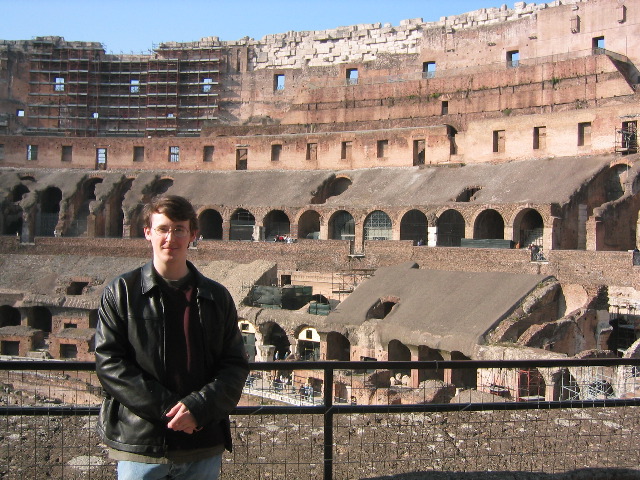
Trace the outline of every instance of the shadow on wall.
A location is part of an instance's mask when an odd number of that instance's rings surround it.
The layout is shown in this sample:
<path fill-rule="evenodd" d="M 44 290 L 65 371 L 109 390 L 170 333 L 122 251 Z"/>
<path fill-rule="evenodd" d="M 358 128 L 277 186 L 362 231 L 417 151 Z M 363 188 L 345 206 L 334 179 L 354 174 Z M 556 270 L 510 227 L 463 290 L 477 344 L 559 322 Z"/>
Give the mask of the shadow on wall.
<path fill-rule="evenodd" d="M 640 471 L 627 469 L 608 469 L 604 468 L 600 469 L 580 469 L 562 473 L 548 474 L 540 472 L 516 472 L 512 471 L 496 472 L 437 472 L 431 471 L 406 473 L 392 476 L 375 477 L 371 477 L 361 480 L 481 480 L 598 480 L 636 480 L 640 479 Z"/>

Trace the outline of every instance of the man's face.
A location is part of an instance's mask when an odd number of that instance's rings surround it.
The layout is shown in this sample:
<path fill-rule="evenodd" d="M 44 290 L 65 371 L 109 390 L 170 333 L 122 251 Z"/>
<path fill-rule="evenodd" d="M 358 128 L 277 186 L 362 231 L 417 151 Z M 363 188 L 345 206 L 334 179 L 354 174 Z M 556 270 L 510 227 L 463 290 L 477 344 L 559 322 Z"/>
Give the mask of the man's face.
<path fill-rule="evenodd" d="M 144 227 L 145 238 L 150 241 L 153 249 L 154 261 L 155 264 L 164 264 L 169 265 L 175 263 L 181 263 L 186 262 L 188 246 L 190 242 L 194 240 L 197 232 L 189 230 L 189 220 L 181 221 L 173 221 L 165 215 L 160 213 L 154 213 L 151 217 L 151 227 Z M 186 235 L 180 236 L 181 233 L 186 233 Z"/>

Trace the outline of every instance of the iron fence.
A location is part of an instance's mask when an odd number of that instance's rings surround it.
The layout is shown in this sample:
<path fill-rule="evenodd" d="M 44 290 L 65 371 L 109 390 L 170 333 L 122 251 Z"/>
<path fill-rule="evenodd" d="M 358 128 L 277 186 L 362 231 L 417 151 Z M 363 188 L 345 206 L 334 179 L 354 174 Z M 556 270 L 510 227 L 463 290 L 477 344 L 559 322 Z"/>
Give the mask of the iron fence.
<path fill-rule="evenodd" d="M 354 479 L 483 478 L 640 478 L 637 456 L 640 445 L 637 433 L 640 420 L 640 359 L 607 358 L 586 360 L 366 362 L 317 362 L 285 361 L 254 363 L 240 404 L 232 414 L 233 452 L 225 454 L 222 479 L 296 479 L 301 478 Z M 78 362 L 0 360 L 0 479 L 115 479 L 115 465 L 95 432 L 101 392 L 92 363 Z"/>

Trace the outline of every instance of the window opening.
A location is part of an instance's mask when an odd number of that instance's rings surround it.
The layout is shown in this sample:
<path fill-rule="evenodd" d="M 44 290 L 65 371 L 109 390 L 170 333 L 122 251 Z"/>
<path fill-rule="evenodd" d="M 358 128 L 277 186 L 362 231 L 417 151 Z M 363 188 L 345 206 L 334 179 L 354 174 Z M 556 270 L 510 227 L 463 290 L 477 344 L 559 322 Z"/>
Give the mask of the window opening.
<path fill-rule="evenodd" d="M 637 131 L 637 121 L 628 121 L 622 123 L 622 128 L 616 131 L 616 150 L 624 154 L 634 154 L 638 152 Z"/>
<path fill-rule="evenodd" d="M 390 240 L 392 237 L 392 223 L 390 217 L 385 212 L 377 210 L 370 214 L 365 221 L 364 228 L 365 240 Z"/>
<path fill-rule="evenodd" d="M 497 130 L 493 132 L 493 153 L 505 153 L 505 130 Z"/>
<path fill-rule="evenodd" d="M 19 117 L 24 117 L 25 115 L 25 111 L 22 109 L 18 109 L 16 112 L 16 116 Z"/>
<path fill-rule="evenodd" d="M 236 150 L 236 170 L 247 170 L 248 153 L 248 149 L 244 148 L 240 148 Z"/>
<path fill-rule="evenodd" d="M 283 91 L 285 88 L 285 75 L 283 74 L 275 74 L 274 77 L 274 90 L 277 91 Z"/>
<path fill-rule="evenodd" d="M 447 101 L 442 101 L 441 106 L 441 115 L 447 115 L 449 112 L 449 102 Z"/>
<path fill-rule="evenodd" d="M 420 165 L 424 165 L 425 161 L 425 147 L 426 143 L 425 139 L 413 140 L 413 166 Z"/>
<path fill-rule="evenodd" d="M 77 346 L 74 344 L 60 344 L 60 357 L 64 359 L 70 359 L 77 358 Z"/>
<path fill-rule="evenodd" d="M 211 92 L 213 83 L 213 79 L 211 78 L 204 78 L 203 81 L 202 89 L 203 93 L 207 93 Z"/>
<path fill-rule="evenodd" d="M 55 81 L 54 91 L 59 92 L 63 92 L 65 89 L 65 79 L 61 77 L 57 77 L 56 76 Z"/>
<path fill-rule="evenodd" d="M 280 160 L 280 156 L 282 151 L 282 145 L 280 144 L 275 144 L 271 146 L 271 160 L 272 162 L 276 162 Z"/>
<path fill-rule="evenodd" d="M 387 157 L 388 151 L 388 140 L 378 140 L 377 143 L 377 157 L 379 158 L 383 158 Z"/>
<path fill-rule="evenodd" d="M 546 149 L 546 129 L 545 125 L 540 127 L 534 127 L 533 136 L 533 150 L 542 150 Z"/>
<path fill-rule="evenodd" d="M 520 54 L 518 50 L 513 50 L 515 51 L 508 51 L 507 54 L 507 67 L 511 68 L 515 68 L 519 66 Z"/>
<path fill-rule="evenodd" d="M 4 148 L 4 144 L 0 144 L 0 160 L 4 160 L 4 152 L 5 152 Z"/>
<path fill-rule="evenodd" d="M 433 78 L 435 77 L 436 69 L 436 62 L 432 61 L 427 61 L 429 62 L 423 62 L 423 78 L 427 79 L 429 78 Z"/>
<path fill-rule="evenodd" d="M 96 151 L 96 168 L 100 170 L 104 170 L 106 168 L 107 160 L 107 149 L 105 148 L 97 148 Z"/>
<path fill-rule="evenodd" d="M 61 161 L 64 162 L 71 162 L 72 158 L 72 146 L 62 146 L 61 153 Z"/>
<path fill-rule="evenodd" d="M 604 53 L 605 45 L 605 38 L 604 36 L 600 36 L 598 37 L 594 37 L 592 40 L 592 44 L 593 54 L 595 55 L 602 54 Z"/>
<path fill-rule="evenodd" d="M 136 162 L 143 162 L 144 160 L 144 147 L 142 146 L 134 146 L 133 149 L 133 161 Z"/>
<path fill-rule="evenodd" d="M 591 122 L 584 122 L 578 124 L 578 146 L 587 146 L 591 145 Z"/>
<path fill-rule="evenodd" d="M 140 81 L 137 79 L 132 79 L 130 82 L 130 93 L 139 93 L 140 87 L 139 88 Z"/>
<path fill-rule="evenodd" d="M 357 85 L 358 83 L 358 69 L 356 68 L 346 69 L 346 75 L 347 85 Z"/>
<path fill-rule="evenodd" d="M 350 141 L 343 141 L 341 144 L 341 160 L 351 160 L 352 142 Z"/>
<path fill-rule="evenodd" d="M 27 160 L 32 161 L 36 161 L 38 158 L 38 146 L 36 145 L 27 145 Z"/>
<path fill-rule="evenodd" d="M 310 161 L 314 161 L 317 160 L 317 143 L 309 143 L 307 144 L 306 153 L 306 160 Z"/>
<path fill-rule="evenodd" d="M 208 163 L 213 161 L 214 153 L 214 146 L 204 146 L 203 151 L 203 162 Z"/>
<path fill-rule="evenodd" d="M 178 146 L 170 146 L 169 149 L 169 162 L 174 163 L 180 162 L 179 161 L 180 147 Z"/>

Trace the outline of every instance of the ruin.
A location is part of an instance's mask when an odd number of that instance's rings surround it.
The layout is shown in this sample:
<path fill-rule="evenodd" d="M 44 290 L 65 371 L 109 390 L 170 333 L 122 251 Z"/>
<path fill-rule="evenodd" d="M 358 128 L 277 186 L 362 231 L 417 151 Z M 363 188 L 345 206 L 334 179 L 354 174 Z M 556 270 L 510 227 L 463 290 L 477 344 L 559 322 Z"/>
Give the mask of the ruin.
<path fill-rule="evenodd" d="M 98 42 L 69 42 L 59 37 L 0 41 L 0 263 L 0 354 L 90 360 L 98 300 L 104 282 L 149 257 L 139 216 L 142 203 L 163 192 L 189 197 L 198 211 L 202 239 L 192 249 L 192 259 L 202 270 L 229 286 L 241 308 L 241 327 L 255 360 L 295 357 L 335 360 L 497 359 L 511 356 L 556 358 L 579 355 L 635 355 L 640 303 L 639 261 L 640 164 L 637 145 L 640 9 L 633 2 L 613 0 L 560 0 L 541 4 L 518 2 L 512 7 L 487 8 L 430 22 L 410 18 L 399 25 L 365 24 L 320 31 L 283 33 L 228 42 L 212 36 L 190 43 L 161 43 L 148 55 L 111 55 Z M 253 285 L 304 285 L 313 288 L 313 305 L 329 305 L 328 310 L 266 308 L 247 301 Z M 435 380 L 460 389 L 474 386 L 473 378 L 452 378 L 450 372 Z M 425 380 L 417 373 L 401 382 L 415 387 Z"/>

